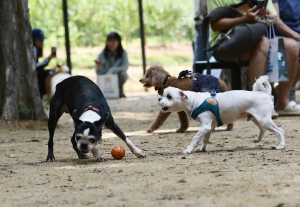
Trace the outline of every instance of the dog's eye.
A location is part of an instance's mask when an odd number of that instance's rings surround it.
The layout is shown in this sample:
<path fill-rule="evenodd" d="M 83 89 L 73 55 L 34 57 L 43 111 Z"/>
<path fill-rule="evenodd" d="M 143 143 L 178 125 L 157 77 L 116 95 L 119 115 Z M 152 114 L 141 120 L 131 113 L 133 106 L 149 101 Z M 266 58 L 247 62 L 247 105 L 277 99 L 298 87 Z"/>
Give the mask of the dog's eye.
<path fill-rule="evenodd" d="M 97 141 L 93 138 L 90 138 L 90 142 L 93 144 Z"/>
<path fill-rule="evenodd" d="M 75 140 L 76 138 L 76 141 L 79 141 L 81 138 L 81 136 L 76 136 Z"/>
<path fill-rule="evenodd" d="M 172 99 L 172 96 L 168 94 L 167 97 L 168 99 Z"/>

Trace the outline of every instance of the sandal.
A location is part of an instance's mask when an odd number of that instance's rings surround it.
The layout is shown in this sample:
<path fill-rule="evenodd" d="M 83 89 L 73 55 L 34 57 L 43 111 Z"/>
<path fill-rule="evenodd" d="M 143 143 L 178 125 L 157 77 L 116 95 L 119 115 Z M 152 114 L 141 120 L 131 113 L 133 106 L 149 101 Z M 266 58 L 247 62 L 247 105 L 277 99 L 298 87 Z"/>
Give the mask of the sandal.
<path fill-rule="evenodd" d="M 274 110 L 273 109 L 272 115 L 272 119 L 274 119 L 278 118 L 279 114 Z"/>
<path fill-rule="evenodd" d="M 290 101 L 287 105 L 284 110 L 280 111 L 278 111 L 276 112 L 280 115 L 278 116 L 300 116 L 300 105 L 296 105 L 298 104 L 294 101 Z"/>

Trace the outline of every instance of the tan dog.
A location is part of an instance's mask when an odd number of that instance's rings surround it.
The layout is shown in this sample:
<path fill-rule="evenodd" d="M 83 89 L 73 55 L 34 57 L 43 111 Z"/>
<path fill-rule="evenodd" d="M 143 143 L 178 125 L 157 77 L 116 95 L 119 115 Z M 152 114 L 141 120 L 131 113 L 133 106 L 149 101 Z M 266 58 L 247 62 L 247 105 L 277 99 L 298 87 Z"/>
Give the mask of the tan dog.
<path fill-rule="evenodd" d="M 156 65 L 154 65 L 148 68 L 144 76 L 140 81 L 146 88 L 154 87 L 160 96 L 163 94 L 164 89 L 170 86 L 178 88 L 182 90 L 193 91 L 193 75 L 189 78 L 183 78 L 179 79 L 175 77 L 171 77 L 167 71 L 163 67 Z M 147 129 L 147 132 L 150 133 L 156 130 L 161 126 L 162 126 L 165 121 L 169 116 L 172 113 L 170 112 L 163 113 L 164 112 L 160 111 L 156 119 L 149 129 Z M 181 127 L 175 131 L 181 133 L 187 130 L 189 124 L 189 120 L 186 112 L 182 111 L 177 113 L 180 121 Z M 219 83 L 221 93 L 222 92 L 229 91 L 224 81 L 219 79 L 218 81 Z M 232 130 L 233 124 L 227 124 L 227 130 Z M 195 92 L 202 92 L 201 90 Z"/>
<path fill-rule="evenodd" d="M 47 100 L 50 100 L 53 95 L 54 95 L 56 86 L 58 83 L 71 76 L 69 73 L 70 70 L 68 66 L 64 65 L 65 66 L 59 66 L 53 69 L 53 73 L 52 74 L 47 76 L 45 80 L 45 84 L 47 96 Z"/>

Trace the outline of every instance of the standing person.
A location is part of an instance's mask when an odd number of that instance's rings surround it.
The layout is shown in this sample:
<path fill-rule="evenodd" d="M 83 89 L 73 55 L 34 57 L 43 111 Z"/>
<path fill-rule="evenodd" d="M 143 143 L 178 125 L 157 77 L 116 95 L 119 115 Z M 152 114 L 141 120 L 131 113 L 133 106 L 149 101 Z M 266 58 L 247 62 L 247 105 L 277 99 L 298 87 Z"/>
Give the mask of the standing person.
<path fill-rule="evenodd" d="M 291 38 L 296 40 L 298 44 L 298 50 L 300 50 L 300 5 L 298 0 L 272 0 L 275 8 L 277 11 L 278 15 L 276 19 L 275 18 L 276 29 L 275 31 L 277 36 L 282 36 Z M 295 87 L 297 83 L 300 79 L 300 65 L 298 61 L 298 68 L 296 76 L 293 83 L 293 86 L 290 93 L 290 101 L 292 101 L 296 102 Z M 300 56 L 300 51 L 299 53 L 299 58 Z"/>
<path fill-rule="evenodd" d="M 204 52 L 204 44 L 202 40 L 202 22 L 207 13 L 207 5 L 206 0 L 195 0 L 194 5 L 194 15 L 195 25 L 196 37 L 194 47 L 194 63 L 197 61 L 207 60 L 206 59 Z M 195 72 L 195 68 L 193 68 L 194 71 L 192 72 Z"/>
<path fill-rule="evenodd" d="M 49 57 L 45 59 L 41 62 L 38 61 L 39 57 L 42 57 L 43 49 L 43 45 L 45 37 L 46 38 L 42 30 L 36 28 L 32 30 L 33 47 L 34 59 L 36 66 L 38 81 L 39 90 L 41 98 L 42 98 L 43 95 L 46 94 L 45 80 L 48 75 L 53 71 L 49 70 L 45 70 L 45 68 L 49 63 L 52 58 L 56 57 L 56 53 L 52 51 Z"/>
<path fill-rule="evenodd" d="M 124 98 L 126 97 L 123 91 L 123 86 L 126 81 L 128 78 L 127 71 L 129 66 L 127 53 L 123 48 L 121 42 L 121 37 L 118 33 L 114 32 L 111 32 L 107 37 L 105 48 L 100 53 L 95 61 L 95 68 L 97 75 L 101 75 L 109 73 L 116 74 L 118 74 L 120 97 L 120 98 Z"/>
<path fill-rule="evenodd" d="M 252 0 L 251 1 L 245 0 L 208 0 L 208 13 L 212 12 L 215 9 L 221 7 L 236 7 L 243 15 L 233 18 L 229 17 L 217 19 L 210 19 L 210 24 L 211 28 L 210 33 L 210 43 L 213 47 L 218 41 L 219 34 L 222 32 L 227 31 L 238 25 L 242 25 L 246 23 L 251 24 L 258 22 L 259 18 L 268 19 L 272 19 L 272 17 L 276 18 L 277 13 L 271 0 L 267 2 L 266 8 L 262 9 L 267 11 L 260 13 L 261 9 L 257 9 L 256 5 L 251 5 L 249 10 L 249 3 L 258 3 L 258 1 Z M 244 53 L 245 47 L 244 45 L 237 45 L 232 42 L 226 47 L 217 47 L 214 52 L 215 59 L 221 59 L 225 60 L 232 59 L 244 62 L 249 62 L 249 73 L 250 85 L 254 85 L 255 79 L 266 73 L 268 50 L 269 52 L 269 41 L 266 37 L 262 36 L 257 42 L 253 42 L 253 44 L 249 50 Z M 300 116 L 300 105 L 293 101 L 288 100 L 290 92 L 297 71 L 298 61 L 298 47 L 296 41 L 290 38 L 284 38 L 284 42 L 286 50 L 287 59 L 289 71 L 290 80 L 285 82 L 280 82 L 278 89 L 278 99 L 275 108 L 276 112 L 280 115 L 296 115 Z M 247 39 L 243 42 L 248 43 L 252 39 Z M 232 54 L 239 54 L 232 58 Z M 240 40 L 245 36 L 239 36 Z M 231 49 L 234 45 L 235 50 Z"/>

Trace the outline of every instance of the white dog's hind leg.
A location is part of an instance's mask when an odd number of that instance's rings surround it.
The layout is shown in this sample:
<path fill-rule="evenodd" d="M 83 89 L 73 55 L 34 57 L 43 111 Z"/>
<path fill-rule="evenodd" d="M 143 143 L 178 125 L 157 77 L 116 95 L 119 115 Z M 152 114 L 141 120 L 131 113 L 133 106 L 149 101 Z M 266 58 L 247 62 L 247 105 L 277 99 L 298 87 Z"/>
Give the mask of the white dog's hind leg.
<path fill-rule="evenodd" d="M 211 131 L 209 131 L 204 137 L 203 139 L 202 146 L 200 150 L 200 151 L 205 152 L 206 151 L 206 147 L 209 141 L 211 135 Z"/>
<path fill-rule="evenodd" d="M 266 129 L 262 127 L 260 123 L 254 118 L 252 120 L 255 125 L 258 126 L 258 127 L 260 131 L 258 136 L 252 140 L 254 143 L 257 143 L 261 141 L 264 134 L 265 134 L 266 130 Z"/>
<path fill-rule="evenodd" d="M 204 136 L 208 133 L 211 132 L 211 128 L 208 124 L 207 126 L 201 126 L 200 129 L 197 133 L 193 138 L 192 142 L 190 144 L 183 152 L 185 154 L 190 154 L 193 150 L 196 147 L 203 137 Z"/>
<path fill-rule="evenodd" d="M 272 132 L 277 136 L 280 142 L 280 143 L 276 148 L 276 149 L 281 150 L 285 148 L 284 131 L 280 128 L 275 125 L 271 118 L 270 118 L 263 127 Z"/>

